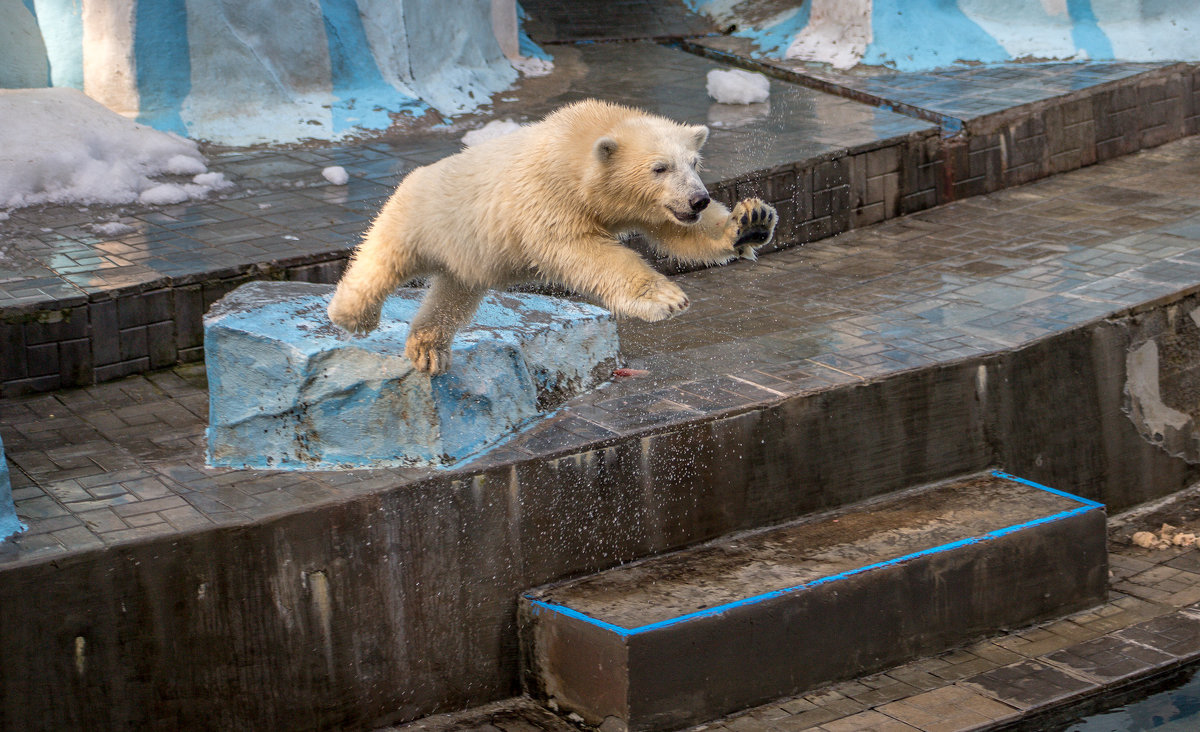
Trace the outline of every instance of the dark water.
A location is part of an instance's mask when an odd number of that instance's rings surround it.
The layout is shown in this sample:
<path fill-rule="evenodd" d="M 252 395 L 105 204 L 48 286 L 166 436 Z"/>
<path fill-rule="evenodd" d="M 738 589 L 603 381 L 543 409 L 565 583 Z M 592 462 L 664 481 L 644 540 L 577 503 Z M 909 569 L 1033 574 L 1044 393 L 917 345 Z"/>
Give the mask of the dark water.
<path fill-rule="evenodd" d="M 1180 684 L 1110 710 L 1094 714 L 1070 724 L 1064 728 L 1070 732 L 1130 732 L 1140 730 L 1161 730 L 1165 732 L 1200 732 L 1200 667 L 1196 667 Z"/>

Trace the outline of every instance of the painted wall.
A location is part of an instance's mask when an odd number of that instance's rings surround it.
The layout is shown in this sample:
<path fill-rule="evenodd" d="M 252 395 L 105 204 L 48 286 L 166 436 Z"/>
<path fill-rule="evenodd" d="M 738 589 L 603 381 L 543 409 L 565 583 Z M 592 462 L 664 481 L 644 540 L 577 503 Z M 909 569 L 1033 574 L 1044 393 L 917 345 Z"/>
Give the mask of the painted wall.
<path fill-rule="evenodd" d="M 519 28 L 514 0 L 133 0 L 0 0 L 0 87 L 63 86 L 77 87 L 112 109 L 162 130 L 233 145 L 335 138 L 354 131 L 386 129 L 395 113 L 421 114 L 432 108 L 447 116 L 472 110 L 518 79 L 514 63 L 531 54 Z"/>
<path fill-rule="evenodd" d="M 42 87 L 49 84 L 49 67 L 45 45 L 40 34 L 33 8 L 29 3 L 18 0 L 0 0 L 0 88 Z"/>
<path fill-rule="evenodd" d="M 711 15 L 721 26 L 738 25 L 735 34 L 755 39 L 763 53 L 771 56 L 821 62 L 843 69 L 862 64 L 916 71 L 968 62 L 998 63 L 1016 60 L 1109 60 L 1142 61 L 1191 60 L 1200 59 L 1200 4 L 1192 0 L 806 0 L 797 7 L 771 15 L 758 11 L 779 6 L 762 0 L 685 0 L 693 9 Z"/>

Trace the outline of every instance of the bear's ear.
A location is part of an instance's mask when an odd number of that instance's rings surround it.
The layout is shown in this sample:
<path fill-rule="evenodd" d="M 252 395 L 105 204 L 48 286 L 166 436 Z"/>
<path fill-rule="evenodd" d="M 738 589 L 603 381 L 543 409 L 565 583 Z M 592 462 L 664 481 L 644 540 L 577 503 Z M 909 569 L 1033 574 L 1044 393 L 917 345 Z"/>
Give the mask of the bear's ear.
<path fill-rule="evenodd" d="M 604 136 L 595 141 L 593 149 L 596 156 L 601 162 L 607 162 L 615 155 L 617 148 L 617 142 L 612 137 Z"/>
<path fill-rule="evenodd" d="M 689 130 L 693 143 L 693 149 L 697 151 L 705 144 L 709 134 L 709 130 L 705 125 L 692 126 Z"/>

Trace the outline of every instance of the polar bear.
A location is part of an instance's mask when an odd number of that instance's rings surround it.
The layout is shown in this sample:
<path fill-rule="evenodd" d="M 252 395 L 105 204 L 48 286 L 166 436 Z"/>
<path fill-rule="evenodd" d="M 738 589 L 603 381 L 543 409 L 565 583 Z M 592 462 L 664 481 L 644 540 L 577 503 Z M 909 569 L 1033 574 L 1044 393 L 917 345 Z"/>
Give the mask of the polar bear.
<path fill-rule="evenodd" d="M 657 251 L 687 263 L 720 264 L 738 257 L 755 258 L 754 249 L 772 240 L 777 219 L 776 210 L 757 198 L 742 200 L 731 211 L 711 199 L 697 172 L 708 128 L 689 126 L 627 107 L 589 99 L 562 108 L 543 119 L 504 136 L 487 140 L 432 164 L 412 170 L 390 197 L 359 245 L 327 309 L 331 321 L 349 332 L 364 334 L 377 327 L 383 301 L 399 285 L 415 277 L 430 276 L 431 286 L 410 326 L 405 352 L 417 369 L 434 375 L 450 367 L 450 343 L 456 331 L 469 322 L 486 291 L 533 279 L 560 285 L 594 298 L 617 315 L 656 321 L 679 315 L 690 306 L 686 293 L 620 241 L 624 233 L 641 232 Z"/>

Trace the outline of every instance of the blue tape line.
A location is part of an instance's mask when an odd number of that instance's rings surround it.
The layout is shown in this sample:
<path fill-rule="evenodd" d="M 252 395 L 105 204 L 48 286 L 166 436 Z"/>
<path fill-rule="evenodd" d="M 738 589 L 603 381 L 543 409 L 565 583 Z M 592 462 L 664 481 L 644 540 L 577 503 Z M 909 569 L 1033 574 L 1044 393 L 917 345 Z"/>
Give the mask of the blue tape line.
<path fill-rule="evenodd" d="M 924 556 L 928 556 L 979 543 L 1011 534 L 1037 525 L 1054 522 L 1100 508 L 1105 508 L 1103 504 L 996 470 L 992 472 L 992 476 L 1013 481 L 1084 504 L 1077 508 L 992 531 L 976 537 L 970 537 L 873 564 L 867 565 L 791 587 L 779 589 L 665 620 L 630 629 L 600 620 L 563 605 L 535 599 L 528 595 L 524 596 L 535 606 L 586 622 L 619 635 L 623 638 L 665 628 L 692 620 L 718 615 L 740 607 L 756 604 L 776 597 L 844 579 L 870 571 L 900 564 Z"/>
<path fill-rule="evenodd" d="M 992 472 L 993 476 L 1016 482 L 1063 497 L 1070 499 L 1091 507 L 1095 507 L 1104 508 L 1104 504 L 1073 494 L 1057 489 L 1046 486 L 1002 471 L 997 470 Z"/>

